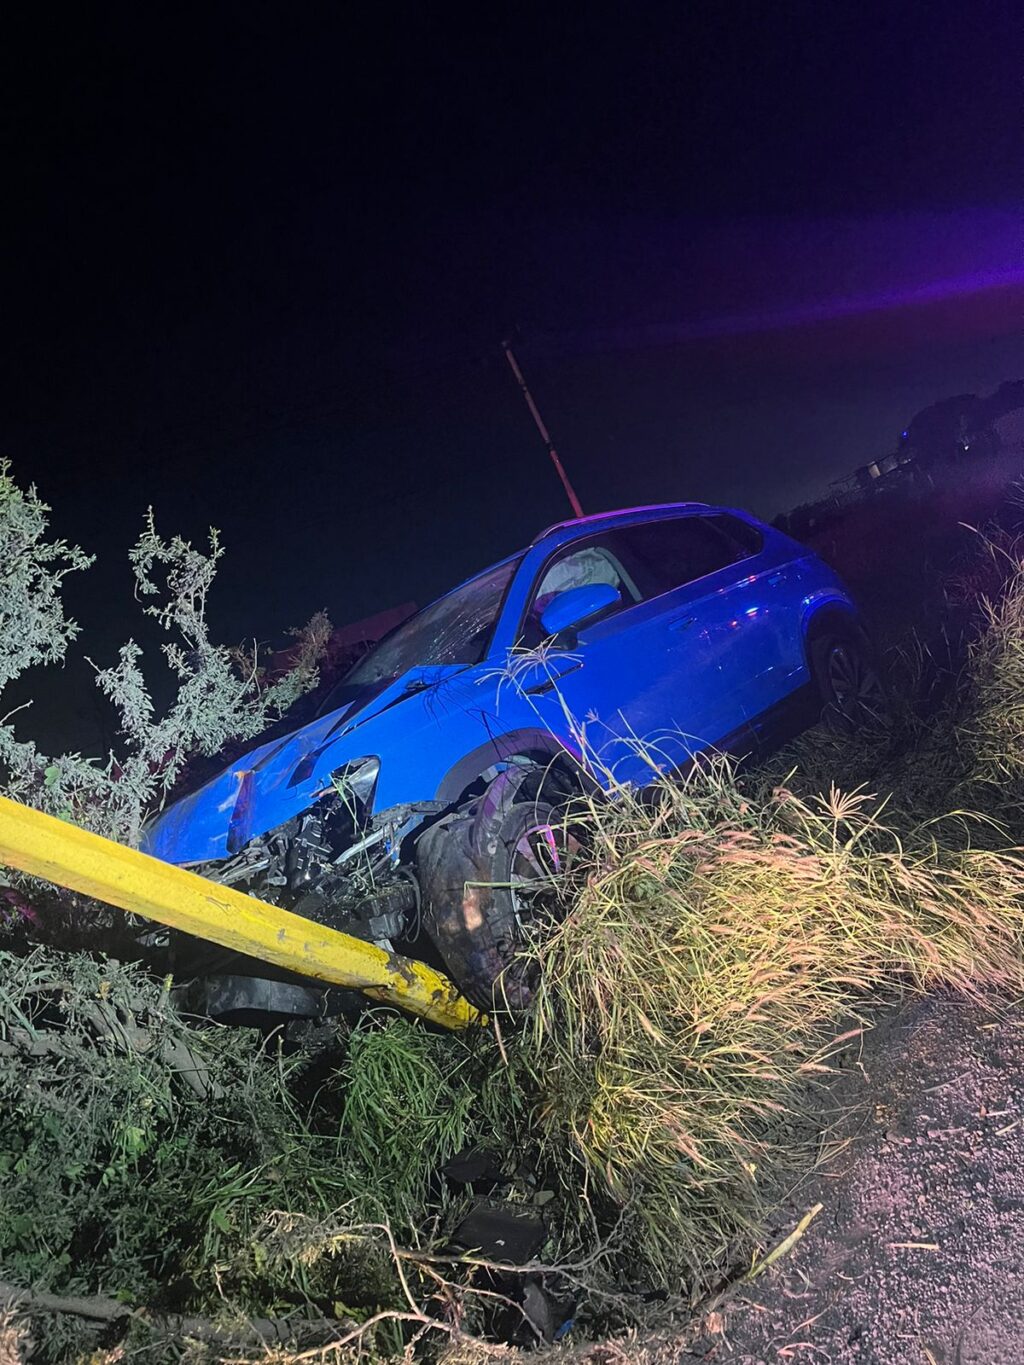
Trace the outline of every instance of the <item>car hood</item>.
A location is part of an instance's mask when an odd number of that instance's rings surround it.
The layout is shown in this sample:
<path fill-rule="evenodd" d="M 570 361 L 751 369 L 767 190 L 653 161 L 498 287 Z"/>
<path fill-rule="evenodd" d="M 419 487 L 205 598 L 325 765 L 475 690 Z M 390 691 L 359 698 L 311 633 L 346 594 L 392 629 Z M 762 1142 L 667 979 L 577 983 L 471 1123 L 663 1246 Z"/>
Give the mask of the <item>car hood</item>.
<path fill-rule="evenodd" d="M 227 858 L 251 839 L 273 829 L 309 807 L 328 787 L 330 774 L 348 761 L 372 755 L 388 760 L 374 748 L 374 718 L 439 685 L 464 669 L 462 665 L 419 667 L 362 688 L 338 708 L 286 736 L 271 741 L 241 756 L 219 775 L 148 822 L 141 844 L 142 851 L 173 863 L 197 863 Z"/>

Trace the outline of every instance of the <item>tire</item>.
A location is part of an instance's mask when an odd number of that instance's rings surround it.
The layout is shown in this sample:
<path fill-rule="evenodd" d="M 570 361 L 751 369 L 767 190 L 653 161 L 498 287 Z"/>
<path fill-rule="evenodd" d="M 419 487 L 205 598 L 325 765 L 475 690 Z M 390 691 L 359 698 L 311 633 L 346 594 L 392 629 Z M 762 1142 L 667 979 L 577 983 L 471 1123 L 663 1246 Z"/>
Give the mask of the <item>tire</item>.
<path fill-rule="evenodd" d="M 538 917 L 555 912 L 557 895 L 553 882 L 563 870 L 575 844 L 552 803 L 540 797 L 489 801 L 486 796 L 433 827 L 420 840 L 419 859 L 425 927 L 453 980 L 473 1004 L 486 1011 L 520 1012 L 529 1005 L 536 985 L 536 968 L 521 954 L 527 926 Z"/>
<path fill-rule="evenodd" d="M 889 703 L 874 651 L 863 631 L 853 626 L 837 624 L 825 627 L 811 639 L 808 650 L 812 673 L 821 707 L 821 721 L 837 733 L 850 735 L 868 730 L 885 728 L 889 717 Z"/>

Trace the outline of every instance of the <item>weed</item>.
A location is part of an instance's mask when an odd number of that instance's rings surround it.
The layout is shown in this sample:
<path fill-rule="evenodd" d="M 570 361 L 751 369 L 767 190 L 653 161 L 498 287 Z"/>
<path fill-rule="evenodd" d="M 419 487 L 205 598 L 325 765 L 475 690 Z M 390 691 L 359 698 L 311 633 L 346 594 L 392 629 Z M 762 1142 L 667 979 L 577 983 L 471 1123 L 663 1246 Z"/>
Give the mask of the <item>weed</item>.
<path fill-rule="evenodd" d="M 896 660 L 896 704 L 891 724 L 851 743 L 815 730 L 766 771 L 740 777 L 726 760 L 708 762 L 683 781 L 657 777 L 649 795 L 617 787 L 613 800 L 589 799 L 568 814 L 582 850 L 563 889 L 563 916 L 528 947 L 542 971 L 533 1010 L 517 1034 L 446 1037 L 377 1010 L 341 1034 L 311 1099 L 307 1062 L 252 1033 L 181 1024 L 160 985 L 134 969 L 50 950 L 0 955 L 0 1258 L 6 1279 L 59 1293 L 101 1293 L 159 1311 L 377 1323 L 357 1344 L 362 1359 L 410 1347 L 397 1318 L 409 1303 L 391 1237 L 423 1250 L 442 1245 L 461 1206 L 436 1173 L 460 1148 L 485 1143 L 561 1192 L 552 1212 L 553 1253 L 585 1268 L 578 1276 L 597 1298 L 614 1286 L 695 1295 L 740 1263 L 801 1131 L 800 1110 L 857 1011 L 910 991 L 1021 992 L 1024 858 L 1018 848 L 1024 792 L 1024 560 L 1011 539 L 998 540 L 985 563 L 964 563 L 956 590 L 965 609 L 984 584 L 980 621 L 966 626 L 967 654 L 910 648 Z M 199 615 L 212 561 L 150 531 L 144 576 L 170 556 Z M 95 1331 L 43 1316 L 32 1323 L 39 1360 L 69 1359 L 95 1342 Z M 414 1289 L 457 1323 L 464 1304 L 421 1260 Z M 153 1342 L 135 1321 L 126 1340 L 137 1359 L 171 1359 L 180 1346 Z M 511 663 L 509 685 L 546 660 L 542 654 Z M 22 1352 L 13 1327 L 0 1325 L 0 1351 Z M 587 767 L 586 726 L 573 728 Z M 457 1341 L 452 1358 L 483 1358 Z"/>
<path fill-rule="evenodd" d="M 995 545 L 991 547 L 992 558 L 1003 566 L 1005 577 L 999 593 L 981 599 L 983 627 L 971 647 L 966 715 L 959 725 L 959 737 L 970 757 L 970 780 L 986 791 L 1016 821 L 1024 810 L 1024 556 L 1024 548 L 1014 544 L 1009 550 Z"/>

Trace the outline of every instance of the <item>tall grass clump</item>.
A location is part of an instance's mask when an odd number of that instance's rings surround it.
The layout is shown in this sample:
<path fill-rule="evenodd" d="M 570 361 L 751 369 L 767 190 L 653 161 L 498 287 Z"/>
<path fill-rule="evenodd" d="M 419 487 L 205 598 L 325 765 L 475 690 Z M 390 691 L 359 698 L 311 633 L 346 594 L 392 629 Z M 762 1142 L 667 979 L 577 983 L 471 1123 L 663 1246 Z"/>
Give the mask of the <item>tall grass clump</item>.
<path fill-rule="evenodd" d="M 973 534 L 944 581 L 947 611 L 942 630 L 926 643 L 913 633 L 884 658 L 890 705 L 883 723 L 861 727 L 855 736 L 839 735 L 820 725 L 802 734 L 753 778 L 761 792 L 785 780 L 804 796 L 828 791 L 834 785 L 846 790 L 865 785 L 886 795 L 890 821 L 904 829 L 956 805 L 983 812 L 994 822 L 985 842 L 997 846 L 996 825 L 1005 828 L 1014 841 L 1024 841 L 1024 541 L 1019 530 L 993 524 Z"/>
<path fill-rule="evenodd" d="M 999 592 L 983 597 L 979 606 L 983 626 L 971 646 L 968 666 L 967 713 L 959 726 L 960 738 L 970 756 L 970 779 L 1004 807 L 1008 817 L 1016 822 L 1024 811 L 1024 547 L 1018 541 L 1009 550 L 993 545 L 990 553 L 1001 562 L 1006 575 Z"/>
<path fill-rule="evenodd" d="M 824 1068 L 831 1043 L 861 1005 L 909 990 L 947 987 L 970 993 L 1024 982 L 1021 953 L 1024 864 L 1019 854 L 972 847 L 967 817 L 952 817 L 958 836 L 946 847 L 940 824 L 924 824 L 901 835 L 886 822 L 884 807 L 863 792 L 802 800 L 783 788 L 756 800 L 745 796 L 730 765 L 721 760 L 684 781 L 659 780 L 653 802 L 625 791 L 576 815 L 588 853 L 578 865 L 564 920 L 535 948 L 543 972 L 524 1044 L 539 1081 L 545 1153 L 588 1207 L 609 1203 L 620 1210 L 617 1237 L 634 1277 L 697 1293 L 726 1268 L 743 1231 L 753 1226 L 774 1165 L 786 1156 L 779 1136 L 800 1086 Z"/>
<path fill-rule="evenodd" d="M 958 805 L 982 810 L 998 819 L 990 794 L 974 790 L 970 781 L 971 762 L 960 731 L 970 684 L 965 642 L 943 637 L 927 648 L 918 637 L 911 637 L 883 660 L 889 698 L 885 716 L 866 719 L 853 736 L 821 724 L 805 731 L 763 765 L 745 775 L 745 788 L 760 800 L 769 798 L 774 788 L 783 785 L 805 799 L 824 796 L 835 789 L 843 791 L 868 790 L 885 794 L 887 822 L 895 828 L 907 829 Z M 997 846 L 1007 840 L 993 828 L 986 842 Z M 976 841 L 983 837 L 981 825 L 971 831 Z M 943 837 L 952 838 L 956 831 L 947 825 Z"/>
<path fill-rule="evenodd" d="M 515 1143 L 526 1118 L 525 1097 L 506 1069 L 495 1065 L 499 1059 L 487 1035 L 461 1037 L 431 1031 L 415 1020 L 383 1013 L 365 1016 L 347 1038 L 345 1053 L 332 1078 L 340 1110 L 336 1135 L 338 1162 L 349 1170 L 354 1197 L 351 1211 L 361 1217 L 385 1219 L 400 1238 L 419 1239 L 429 1234 L 431 1220 L 436 1228 L 450 1203 L 440 1172 L 447 1161 L 467 1148 L 483 1145 L 505 1154 Z"/>

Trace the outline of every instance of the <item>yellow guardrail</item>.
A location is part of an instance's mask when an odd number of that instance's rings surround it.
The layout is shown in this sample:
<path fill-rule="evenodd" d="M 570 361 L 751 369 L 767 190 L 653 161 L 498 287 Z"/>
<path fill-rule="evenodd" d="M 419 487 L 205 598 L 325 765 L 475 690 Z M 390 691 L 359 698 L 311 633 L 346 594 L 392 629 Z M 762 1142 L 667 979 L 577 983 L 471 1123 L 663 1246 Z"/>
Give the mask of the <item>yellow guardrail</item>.
<path fill-rule="evenodd" d="M 386 952 L 379 947 L 267 903 L 0 796 L 0 863 L 216 944 L 331 985 L 358 990 L 373 999 L 393 1005 L 454 1031 L 483 1018 L 445 976 L 423 963 Z"/>

